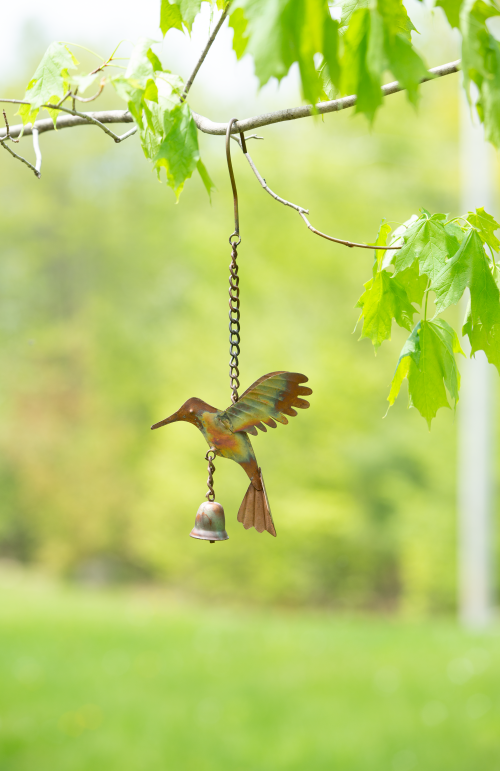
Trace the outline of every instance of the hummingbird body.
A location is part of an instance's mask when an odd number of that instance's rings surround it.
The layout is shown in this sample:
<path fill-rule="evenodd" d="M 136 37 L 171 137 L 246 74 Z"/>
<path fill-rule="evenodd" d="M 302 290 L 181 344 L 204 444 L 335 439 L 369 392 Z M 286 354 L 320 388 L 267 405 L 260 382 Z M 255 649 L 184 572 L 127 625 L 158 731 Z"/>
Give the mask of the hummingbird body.
<path fill-rule="evenodd" d="M 218 456 L 234 460 L 243 468 L 251 482 L 238 513 L 238 519 L 246 529 L 253 526 L 260 532 L 266 530 L 275 536 L 276 532 L 272 518 L 262 475 L 248 433 L 257 434 L 257 428 L 266 432 L 265 424 L 270 427 L 276 427 L 276 422 L 288 423 L 285 414 L 294 416 L 298 413 L 292 407 L 307 408 L 310 403 L 298 396 L 312 393 L 311 389 L 300 385 L 308 380 L 304 375 L 279 371 L 265 375 L 257 381 L 233 404 L 225 410 L 220 410 L 195 397 L 186 401 L 176 413 L 150 427 L 155 429 L 173 422 L 184 421 L 195 425 L 202 433 L 209 447 L 213 448 Z"/>
<path fill-rule="evenodd" d="M 204 412 L 200 417 L 201 431 L 209 446 L 214 447 L 217 455 L 233 460 L 242 466 L 256 489 L 262 489 L 257 461 L 252 445 L 247 433 L 243 432 L 234 433 L 229 421 L 224 419 L 224 412 L 218 411 L 214 413 Z"/>

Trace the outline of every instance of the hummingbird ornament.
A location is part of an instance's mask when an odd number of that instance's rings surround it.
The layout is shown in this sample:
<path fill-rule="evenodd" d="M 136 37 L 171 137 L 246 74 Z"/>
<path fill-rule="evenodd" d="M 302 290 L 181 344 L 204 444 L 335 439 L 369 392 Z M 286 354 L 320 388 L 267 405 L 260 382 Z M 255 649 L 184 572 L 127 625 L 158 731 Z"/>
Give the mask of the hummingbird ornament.
<path fill-rule="evenodd" d="M 230 407 L 222 411 L 195 397 L 188 399 L 175 413 L 151 426 L 152 430 L 180 421 L 190 423 L 199 429 L 210 448 L 205 457 L 208 462 L 207 501 L 201 504 L 196 515 L 195 526 L 190 534 L 194 538 L 211 542 L 227 540 L 223 507 L 215 501 L 213 478 L 215 471 L 214 460 L 216 456 L 231 459 L 240 465 L 249 477 L 250 483 L 238 512 L 237 519 L 247 529 L 254 527 L 260 533 L 266 531 L 276 537 L 276 531 L 271 512 L 261 469 L 258 465 L 249 435 L 258 435 L 257 428 L 266 433 L 268 427 L 275 428 L 277 423 L 288 424 L 287 416 L 297 416 L 297 411 L 293 408 L 306 409 L 311 405 L 302 397 L 312 393 L 311 388 L 303 385 L 309 380 L 304 374 L 279 370 L 260 377 L 239 397 L 240 312 L 239 281 L 237 259 L 237 248 L 241 242 L 239 231 L 238 199 L 230 152 L 231 131 L 237 119 L 233 118 L 229 123 L 226 134 L 226 153 L 234 203 L 235 230 L 229 239 L 231 250 L 230 276 L 229 283 L 230 381 L 232 394 Z M 242 151 L 246 154 L 245 136 L 240 131 L 240 144 Z"/>
<path fill-rule="evenodd" d="M 240 507 L 237 518 L 246 528 L 255 527 L 258 532 L 266 531 L 276 537 L 276 532 L 270 509 L 263 477 L 248 434 L 258 435 L 257 429 L 266 432 L 266 425 L 274 429 L 278 423 L 288 424 L 287 416 L 297 416 L 296 407 L 302 409 L 310 407 L 309 402 L 300 396 L 312 394 L 311 388 L 301 385 L 309 380 L 305 375 L 283 371 L 277 371 L 262 376 L 225 410 L 220 410 L 195 397 L 189 399 L 171 416 L 153 425 L 152 430 L 179 421 L 190 423 L 199 429 L 215 455 L 233 460 L 243 468 L 250 480 L 250 484 Z"/>

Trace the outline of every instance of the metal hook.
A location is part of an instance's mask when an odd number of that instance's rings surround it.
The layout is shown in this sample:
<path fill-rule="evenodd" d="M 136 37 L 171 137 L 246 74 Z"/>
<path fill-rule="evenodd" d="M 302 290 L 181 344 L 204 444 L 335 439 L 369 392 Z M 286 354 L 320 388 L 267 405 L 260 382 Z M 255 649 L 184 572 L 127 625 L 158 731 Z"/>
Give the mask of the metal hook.
<path fill-rule="evenodd" d="M 239 230 L 239 220 L 238 197 L 235 178 L 232 163 L 231 156 L 230 141 L 233 125 L 237 122 L 238 118 L 232 118 L 228 124 L 226 132 L 226 154 L 229 174 L 233 193 L 235 229 L 228 240 L 232 247 L 235 243 L 236 247 L 241 241 Z M 239 131 L 242 149 L 245 154 L 247 153 L 245 138 L 243 132 Z M 231 240 L 235 235 L 239 239 L 236 243 Z"/>

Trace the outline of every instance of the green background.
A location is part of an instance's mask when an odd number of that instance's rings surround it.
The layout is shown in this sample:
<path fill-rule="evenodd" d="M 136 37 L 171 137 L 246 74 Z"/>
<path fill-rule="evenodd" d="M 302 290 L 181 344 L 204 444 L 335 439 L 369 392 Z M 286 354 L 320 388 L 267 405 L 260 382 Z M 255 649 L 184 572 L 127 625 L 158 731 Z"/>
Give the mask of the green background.
<path fill-rule="evenodd" d="M 83 128 L 42 135 L 43 175 L 40 182 L 5 153 L 0 154 L 0 559 L 0 766 L 7 771 L 130 771 L 137 769 L 389 769 L 500 769 L 497 632 L 480 638 L 457 631 L 453 619 L 456 607 L 456 417 L 441 409 L 430 434 L 423 419 L 407 406 L 404 391 L 385 419 L 390 382 L 407 333 L 397 329 L 375 356 L 370 343 L 352 332 L 359 314 L 354 306 L 371 274 L 372 252 L 346 249 L 313 236 L 295 213 L 266 197 L 234 144 L 233 153 L 241 204 L 242 387 L 276 368 L 305 372 L 313 389 L 310 410 L 253 441 L 265 478 L 279 538 L 244 530 L 235 517 L 248 483 L 240 468 L 221 459 L 216 462 L 216 497 L 225 507 L 229 541 L 212 546 L 188 538 L 206 489 L 205 442 L 193 427 L 178 423 L 151 434 L 149 427 L 195 395 L 220 408 L 229 405 L 227 321 L 228 237 L 233 229 L 231 196 L 221 137 L 201 137 L 202 156 L 218 188 L 211 205 L 198 177 L 187 184 L 179 204 L 149 169 L 135 138 L 116 146 L 97 130 Z M 264 140 L 248 147 L 262 175 L 277 193 L 310 209 L 310 221 L 321 230 L 350 240 L 373 241 L 382 217 L 401 223 L 420 207 L 459 215 L 458 76 L 425 85 L 417 114 L 401 94 L 389 97 L 372 131 L 349 112 L 261 129 Z M 220 121 L 235 114 L 229 98 L 216 105 L 193 88 L 193 108 Z M 436 63 L 456 58 L 443 42 Z M 236 110 L 243 116 L 253 111 L 241 101 Z M 6 96 L 21 92 L 13 83 Z"/>

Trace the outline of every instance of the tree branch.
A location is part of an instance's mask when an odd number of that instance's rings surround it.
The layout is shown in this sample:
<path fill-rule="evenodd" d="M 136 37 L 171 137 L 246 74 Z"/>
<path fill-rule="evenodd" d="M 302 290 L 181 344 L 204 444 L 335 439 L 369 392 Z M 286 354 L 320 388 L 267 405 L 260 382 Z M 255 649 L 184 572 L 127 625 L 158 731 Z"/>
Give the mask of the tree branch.
<path fill-rule="evenodd" d="M 325 114 L 342 110 L 354 106 L 357 101 L 357 95 L 352 95 L 335 100 L 319 103 L 314 107 L 310 105 L 302 106 L 265 114 L 242 120 L 233 124 L 232 133 L 244 132 L 271 124 L 312 116 L 314 114 Z M 81 125 L 86 125 L 90 122 L 97 123 L 102 129 L 102 124 L 125 123 L 133 123 L 133 118 L 127 110 L 112 110 L 99 112 L 77 113 L 59 117 L 56 122 L 57 129 L 68 128 Z M 215 135 L 226 135 L 227 123 L 216 123 L 205 117 L 193 112 L 193 117 L 198 128 L 204 133 Z M 439 66 L 429 70 L 429 77 L 424 78 L 421 82 L 427 82 L 434 79 L 458 72 L 460 65 L 460 60 Z M 55 129 L 53 122 L 50 118 L 35 122 L 36 127 L 41 134 Z M 397 81 L 381 87 L 383 96 L 387 96 L 404 90 Z M 22 123 L 11 127 L 10 132 L 12 137 L 18 137 L 23 131 Z M 26 103 L 19 100 L 0 99 L 0 103 L 4 102 L 20 104 Z M 30 135 L 32 131 L 31 126 L 25 126 L 23 135 Z M 0 129 L 0 140 L 5 139 L 6 129 Z M 123 137 L 114 136 L 116 141 L 120 141 L 131 133 L 127 132 Z"/>
<path fill-rule="evenodd" d="M 229 12 L 229 1 L 221 16 L 200 57 L 186 84 L 183 92 L 181 96 L 181 102 L 185 101 L 188 93 L 196 77 L 198 72 L 204 61 L 216 37 Z"/>
<path fill-rule="evenodd" d="M 307 105 L 269 113 L 235 122 L 232 129 L 232 133 L 244 132 L 275 123 L 309 117 L 315 114 L 325 114 L 342 110 L 354 106 L 358 100 L 356 94 L 330 101 L 318 103 L 315 107 Z M 193 112 L 193 116 L 197 126 L 201 132 L 216 135 L 225 135 L 227 128 L 227 123 L 216 123 L 204 117 Z M 460 60 L 438 66 L 429 70 L 429 76 L 423 79 L 422 83 L 441 77 L 458 72 L 460 65 Z M 382 87 L 382 95 L 387 96 L 405 90 L 396 80 Z"/>
<path fill-rule="evenodd" d="M 402 245 L 396 246 L 383 246 L 371 245 L 349 241 L 333 237 L 323 233 L 312 226 L 305 215 L 309 214 L 309 210 L 288 201 L 282 198 L 272 191 L 267 184 L 265 179 L 262 178 L 247 150 L 244 154 L 248 162 L 259 182 L 265 191 L 278 202 L 297 211 L 308 227 L 313 233 L 330 241 L 344 245 L 351 248 L 355 247 L 360 248 L 380 250 L 391 250 L 400 249 Z"/>

